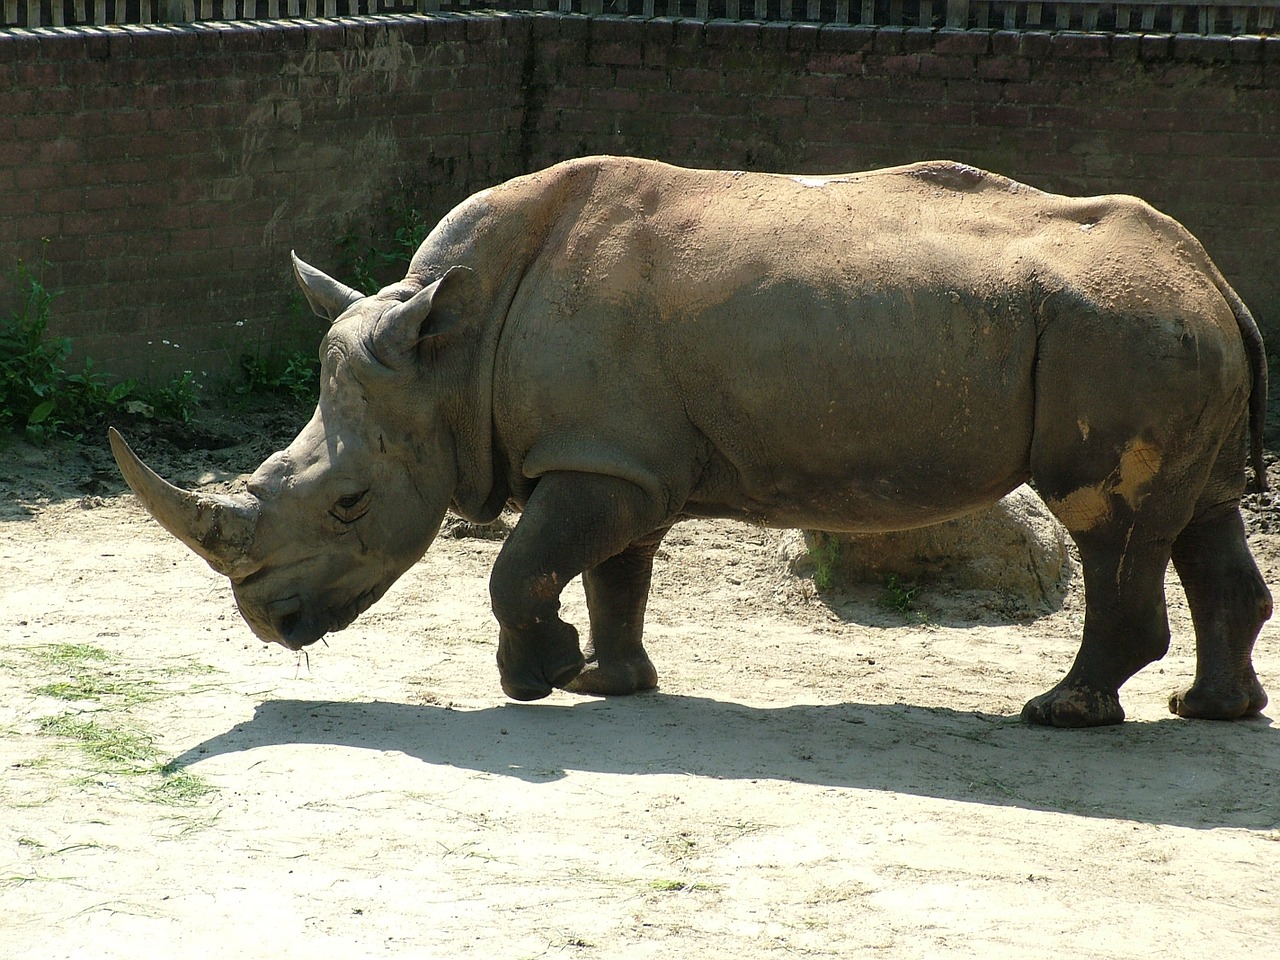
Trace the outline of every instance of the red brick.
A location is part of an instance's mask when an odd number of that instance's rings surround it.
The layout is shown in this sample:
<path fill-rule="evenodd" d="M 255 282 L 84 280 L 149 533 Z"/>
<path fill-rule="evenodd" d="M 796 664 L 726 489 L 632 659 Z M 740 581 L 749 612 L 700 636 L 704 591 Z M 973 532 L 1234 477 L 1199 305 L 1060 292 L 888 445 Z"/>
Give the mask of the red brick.
<path fill-rule="evenodd" d="M 753 109 L 760 117 L 777 118 L 793 118 L 805 115 L 807 102 L 806 98 L 796 97 L 770 97 L 762 99 L 753 105 Z"/>
<path fill-rule="evenodd" d="M 1010 104 L 975 104 L 972 109 L 973 123 L 981 127 L 1024 127 L 1029 125 L 1031 111 L 1025 106 Z"/>
<path fill-rule="evenodd" d="M 784 21 L 769 21 L 760 25 L 758 29 L 758 45 L 762 50 L 771 51 L 780 51 L 788 48 L 788 37 L 792 23 Z"/>
<path fill-rule="evenodd" d="M 62 82 L 62 66 L 59 62 L 41 61 L 36 62 L 28 61 L 16 63 L 14 70 L 17 87 L 31 87 L 35 88 L 56 86 Z"/>
<path fill-rule="evenodd" d="M 5 191 L 0 196 L 0 224 L 7 218 L 27 218 L 35 215 L 37 191 L 24 189 L 16 185 L 16 179 L 12 172 L 5 172 L 0 178 L 0 190 Z"/>
<path fill-rule="evenodd" d="M 1137 34 L 1113 34 L 1111 38 L 1109 56 L 1114 61 L 1129 63 L 1140 59 L 1142 36 Z"/>
<path fill-rule="evenodd" d="M 991 48 L 991 32 L 983 30 L 975 30 L 944 28 L 936 32 L 931 51 L 938 55 L 955 56 L 985 56 Z"/>
<path fill-rule="evenodd" d="M 668 17 L 658 17 L 640 21 L 639 27 L 642 39 L 646 46 L 666 46 L 674 41 L 674 33 L 675 19 Z"/>
<path fill-rule="evenodd" d="M 1171 59 L 1172 54 L 1173 37 L 1169 34 L 1146 34 L 1141 37 L 1140 48 L 1140 58 L 1144 61 L 1159 61 Z"/>
<path fill-rule="evenodd" d="M 822 26 L 819 35 L 819 49 L 839 53 L 853 53 L 861 51 L 873 45 L 876 32 L 874 28 L 862 26 L 849 26 L 829 23 Z"/>
<path fill-rule="evenodd" d="M 1106 59 L 1110 53 L 1110 34 L 1063 32 L 1054 34 L 1050 42 L 1050 53 L 1054 58 L 1065 59 L 1080 59 L 1093 60 Z"/>
<path fill-rule="evenodd" d="M 1101 130 L 1155 131 L 1166 132 L 1177 130 L 1185 126 L 1186 121 L 1182 112 L 1177 110 L 1151 110 L 1136 106 L 1101 110 L 1095 112 L 1089 122 L 1092 127 Z"/>
<path fill-rule="evenodd" d="M 682 69 L 673 71 L 671 78 L 672 89 L 696 95 L 701 92 L 722 90 L 725 78 L 721 72 L 702 69 Z"/>
<path fill-rule="evenodd" d="M 880 57 L 875 60 L 869 60 L 866 67 L 866 72 L 870 75 L 900 75 L 909 76 L 920 73 L 921 55 L 915 54 L 907 55 L 892 55 Z"/>
<path fill-rule="evenodd" d="M 1047 59 L 1050 55 L 1054 34 L 1038 31 L 1024 31 L 1016 34 L 1017 55 L 1037 60 Z"/>
<path fill-rule="evenodd" d="M 591 48 L 591 62 L 605 65 L 638 66 L 644 61 L 641 46 L 637 43 L 604 43 L 602 44 L 593 44 Z"/>
<path fill-rule="evenodd" d="M 35 59 L 39 56 L 40 46 L 38 40 L 22 31 L 14 30 L 0 30 L 0 64 Z"/>
<path fill-rule="evenodd" d="M 44 142 L 37 148 L 36 162 L 42 165 L 56 165 L 70 163 L 81 160 L 85 155 L 84 145 L 78 138 L 64 135 Z"/>
<path fill-rule="evenodd" d="M 646 66 L 637 68 L 617 67 L 614 72 L 615 85 L 620 88 L 649 91 L 659 89 L 667 89 L 669 85 L 667 72 L 650 68 L 646 62 Z"/>
<path fill-rule="evenodd" d="M 922 76 L 931 77 L 939 77 L 955 79 L 969 79 L 975 75 L 975 62 L 973 57 L 945 56 L 939 56 L 928 54 L 919 56 L 919 72 Z"/>
<path fill-rule="evenodd" d="M 788 49 L 801 52 L 809 52 L 814 50 L 819 46 L 820 30 L 819 24 L 798 22 L 793 22 L 788 33 Z"/>
<path fill-rule="evenodd" d="M 704 27 L 703 33 L 705 45 L 711 48 L 731 47 L 741 49 L 755 49 L 758 43 L 758 37 L 761 27 L 756 23 L 746 23 L 721 19 L 708 21 Z"/>
<path fill-rule="evenodd" d="M 899 27 L 882 27 L 877 30 L 873 47 L 876 53 L 890 55 L 899 53 L 902 49 L 905 28 Z"/>
<path fill-rule="evenodd" d="M 1231 38 L 1222 36 L 1203 36 L 1187 34 L 1180 34 L 1174 37 L 1173 46 L 1173 55 L 1176 59 L 1203 62 L 1228 61 L 1232 60 Z"/>
<path fill-rule="evenodd" d="M 1025 82 L 1031 79 L 1031 62 L 1025 58 L 1009 56 L 979 57 L 976 62 L 975 77 L 984 80 L 993 80 Z"/>

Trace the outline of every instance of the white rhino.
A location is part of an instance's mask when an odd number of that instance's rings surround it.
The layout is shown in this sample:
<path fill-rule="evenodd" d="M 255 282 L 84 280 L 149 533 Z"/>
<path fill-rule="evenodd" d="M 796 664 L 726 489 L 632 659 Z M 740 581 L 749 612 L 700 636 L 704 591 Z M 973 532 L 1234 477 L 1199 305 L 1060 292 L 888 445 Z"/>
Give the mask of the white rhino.
<path fill-rule="evenodd" d="M 1266 706 L 1250 654 L 1272 600 L 1248 550 L 1238 507 L 1250 449 L 1259 482 L 1267 368 L 1256 323 L 1192 234 L 1133 197 L 1064 198 L 950 161 L 823 177 L 693 170 L 637 159 L 599 157 L 570 161 L 476 194 L 447 215 L 419 248 L 403 280 L 367 297 L 294 258 L 297 277 L 315 311 L 333 322 L 323 342 L 319 407 L 294 442 L 262 464 L 238 498 L 181 492 L 153 474 L 113 435 L 117 458 L 129 483 L 158 521 L 230 579 L 242 613 L 258 636 L 297 649 L 348 625 L 426 551 L 449 507 L 475 522 L 491 521 L 508 502 L 524 511 L 491 573 L 501 686 L 514 699 L 542 698 L 553 688 L 614 695 L 656 686 L 658 676 L 641 643 L 653 557 L 666 531 L 682 517 L 730 517 L 771 526 L 879 532 L 933 524 L 990 504 L 1029 479 L 1079 545 L 1087 597 L 1083 641 L 1069 674 L 1023 709 L 1028 721 L 1073 727 L 1122 721 L 1119 686 L 1168 649 L 1163 577 L 1171 558 L 1189 597 L 1199 654 L 1195 681 L 1169 703 L 1183 717 L 1240 718 Z M 583 574 L 591 628 L 586 650 L 558 613 L 563 586 Z"/>

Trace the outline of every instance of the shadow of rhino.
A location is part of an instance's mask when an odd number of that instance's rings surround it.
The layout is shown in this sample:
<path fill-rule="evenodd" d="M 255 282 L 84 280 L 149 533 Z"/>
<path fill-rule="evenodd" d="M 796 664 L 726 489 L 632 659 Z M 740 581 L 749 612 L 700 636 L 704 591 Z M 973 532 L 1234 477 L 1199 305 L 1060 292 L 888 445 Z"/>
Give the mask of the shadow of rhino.
<path fill-rule="evenodd" d="M 170 763 L 175 770 L 214 756 L 279 745 L 320 744 L 404 754 L 422 761 L 538 783 L 556 779 L 571 770 L 630 776 L 669 774 L 736 780 L 772 779 L 1079 815 L 1206 829 L 1224 827 L 1258 830 L 1277 828 L 1274 800 L 1280 781 L 1280 738 L 1267 718 L 1225 725 L 1171 719 L 1066 732 L 1024 725 L 1015 718 L 945 708 L 859 703 L 757 707 L 699 697 L 655 693 L 614 700 L 557 698 L 533 704 L 510 703 L 473 710 L 390 702 L 350 702 L 286 699 L 260 703 L 253 718 L 188 749 Z"/>

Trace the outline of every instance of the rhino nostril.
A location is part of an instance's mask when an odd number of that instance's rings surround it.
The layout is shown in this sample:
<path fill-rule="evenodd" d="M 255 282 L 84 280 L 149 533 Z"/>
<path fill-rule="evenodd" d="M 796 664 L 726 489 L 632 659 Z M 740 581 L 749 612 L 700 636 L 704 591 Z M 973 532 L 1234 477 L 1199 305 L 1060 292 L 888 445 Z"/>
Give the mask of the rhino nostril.
<path fill-rule="evenodd" d="M 301 613 L 287 613 L 278 620 L 278 630 L 281 636 L 287 640 L 291 640 L 297 631 L 301 617 Z"/>

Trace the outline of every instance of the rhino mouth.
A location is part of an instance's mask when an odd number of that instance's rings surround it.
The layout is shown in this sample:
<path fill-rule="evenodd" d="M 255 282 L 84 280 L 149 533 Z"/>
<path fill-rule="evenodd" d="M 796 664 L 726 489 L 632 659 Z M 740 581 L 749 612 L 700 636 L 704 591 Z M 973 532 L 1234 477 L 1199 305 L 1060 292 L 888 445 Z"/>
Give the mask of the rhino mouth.
<path fill-rule="evenodd" d="M 271 604 L 269 608 L 269 615 L 275 636 L 264 639 L 275 640 L 291 650 L 297 651 L 318 641 L 328 633 L 337 632 L 346 628 L 381 597 L 386 590 L 381 587 L 372 587 L 343 605 L 323 608 L 315 611 L 305 611 L 302 597 L 296 595 Z"/>

